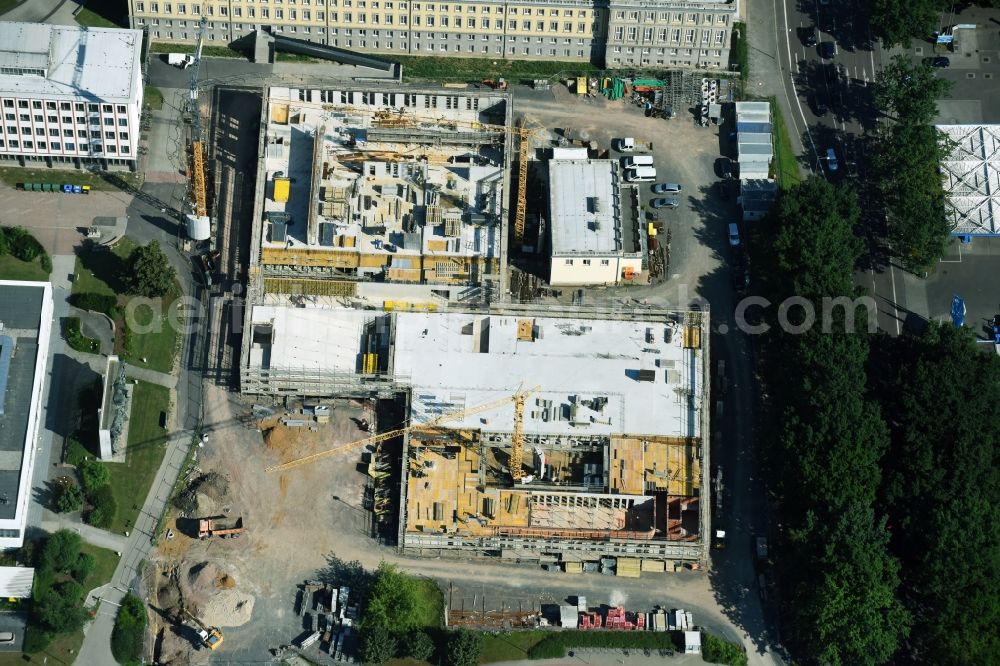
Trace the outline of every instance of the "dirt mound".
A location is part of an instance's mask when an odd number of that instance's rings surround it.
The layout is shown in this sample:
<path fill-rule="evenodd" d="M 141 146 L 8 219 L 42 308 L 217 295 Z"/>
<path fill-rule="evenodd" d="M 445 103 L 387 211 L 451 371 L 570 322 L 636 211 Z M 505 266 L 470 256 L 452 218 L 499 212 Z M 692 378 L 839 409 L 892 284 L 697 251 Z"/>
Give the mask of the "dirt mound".
<path fill-rule="evenodd" d="M 200 609 L 201 621 L 210 626 L 229 627 L 241 626 L 249 622 L 253 609 L 255 598 L 251 595 L 239 592 L 235 589 L 226 589 L 216 592 Z"/>
<path fill-rule="evenodd" d="M 195 515 L 201 513 L 209 513 L 217 511 L 219 506 L 225 503 L 229 492 L 229 481 L 223 476 L 215 472 L 210 472 L 194 479 L 188 486 L 173 502 L 176 507 L 187 515 Z"/>
<path fill-rule="evenodd" d="M 230 589 L 236 586 L 235 579 L 228 574 L 221 572 L 216 578 L 214 582 L 217 589 Z"/>

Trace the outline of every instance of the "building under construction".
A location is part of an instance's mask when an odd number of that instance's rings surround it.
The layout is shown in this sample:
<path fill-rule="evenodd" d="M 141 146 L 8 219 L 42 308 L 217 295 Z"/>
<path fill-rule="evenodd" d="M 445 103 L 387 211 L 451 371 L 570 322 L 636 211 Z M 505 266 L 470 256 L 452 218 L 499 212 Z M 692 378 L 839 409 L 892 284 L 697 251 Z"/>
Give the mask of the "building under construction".
<path fill-rule="evenodd" d="M 251 302 L 277 304 L 290 302 L 355 303 L 382 308 L 483 301 L 503 289 L 506 246 L 511 106 L 506 92 L 439 89 L 304 89 L 269 87 L 264 102 L 248 291 Z"/>
<path fill-rule="evenodd" d="M 662 571 L 678 564 L 705 562 L 709 503 L 706 479 L 708 447 L 702 445 L 707 427 L 707 313 L 644 309 L 613 312 L 593 309 L 493 304 L 489 309 L 379 312 L 355 309 L 258 305 L 251 308 L 248 360 L 243 369 L 244 391 L 275 396 L 404 396 L 408 426 L 395 434 L 404 436 L 398 543 L 404 552 L 426 555 L 477 555 L 561 565 L 568 571 L 616 568 L 619 575 L 638 575 L 640 570 Z"/>

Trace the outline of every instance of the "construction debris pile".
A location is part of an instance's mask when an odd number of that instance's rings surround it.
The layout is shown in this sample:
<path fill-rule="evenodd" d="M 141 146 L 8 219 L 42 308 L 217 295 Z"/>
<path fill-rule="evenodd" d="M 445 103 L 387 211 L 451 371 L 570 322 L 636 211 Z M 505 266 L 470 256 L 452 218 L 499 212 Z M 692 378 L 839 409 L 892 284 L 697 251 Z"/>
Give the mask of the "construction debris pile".
<path fill-rule="evenodd" d="M 173 501 L 174 506 L 181 511 L 183 515 L 211 515 L 223 512 L 226 502 L 226 496 L 229 491 L 229 480 L 215 472 L 209 472 L 194 479 Z"/>
<path fill-rule="evenodd" d="M 302 651 L 309 650 L 308 656 L 328 655 L 335 662 L 354 663 L 358 640 L 358 635 L 354 628 L 358 618 L 358 609 L 355 601 L 351 599 L 350 588 L 346 586 L 337 587 L 317 581 L 306 581 L 299 587 L 298 600 L 298 615 L 304 619 L 303 626 L 310 627 L 293 641 L 293 646 Z"/>

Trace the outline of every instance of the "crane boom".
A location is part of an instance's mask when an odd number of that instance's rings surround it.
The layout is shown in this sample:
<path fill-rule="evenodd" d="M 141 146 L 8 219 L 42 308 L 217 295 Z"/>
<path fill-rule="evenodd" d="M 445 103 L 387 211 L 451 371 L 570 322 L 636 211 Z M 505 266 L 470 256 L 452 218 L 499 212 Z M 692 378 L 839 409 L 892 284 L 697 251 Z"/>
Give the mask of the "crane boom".
<path fill-rule="evenodd" d="M 447 421 L 460 420 L 469 416 L 498 407 L 513 401 L 515 405 L 515 434 L 520 430 L 523 449 L 523 406 L 525 398 L 541 389 L 540 385 L 527 390 L 520 390 L 514 394 L 462 410 L 441 415 L 425 423 L 409 425 L 306 456 L 284 463 L 265 468 L 265 472 L 283 471 L 289 469 L 340 453 L 345 453 L 367 445 L 381 442 L 414 430 L 430 430 Z M 521 408 L 516 407 L 520 400 Z"/>
<path fill-rule="evenodd" d="M 523 244 L 526 213 L 526 188 L 528 168 L 528 159 L 529 143 L 531 135 L 527 129 L 520 125 L 516 128 L 520 138 L 518 153 L 518 182 L 515 206 L 515 235 L 516 251 L 520 252 Z"/>

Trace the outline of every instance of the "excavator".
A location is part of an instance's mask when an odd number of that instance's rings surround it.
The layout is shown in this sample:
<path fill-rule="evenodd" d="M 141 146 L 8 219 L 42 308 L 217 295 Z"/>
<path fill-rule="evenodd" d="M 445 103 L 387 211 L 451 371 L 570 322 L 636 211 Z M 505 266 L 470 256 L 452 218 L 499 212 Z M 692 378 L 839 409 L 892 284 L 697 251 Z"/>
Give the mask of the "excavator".
<path fill-rule="evenodd" d="M 185 610 L 185 614 L 196 627 L 196 631 L 203 645 L 214 651 L 224 642 L 224 638 L 219 628 L 207 626 L 191 613 Z"/>

